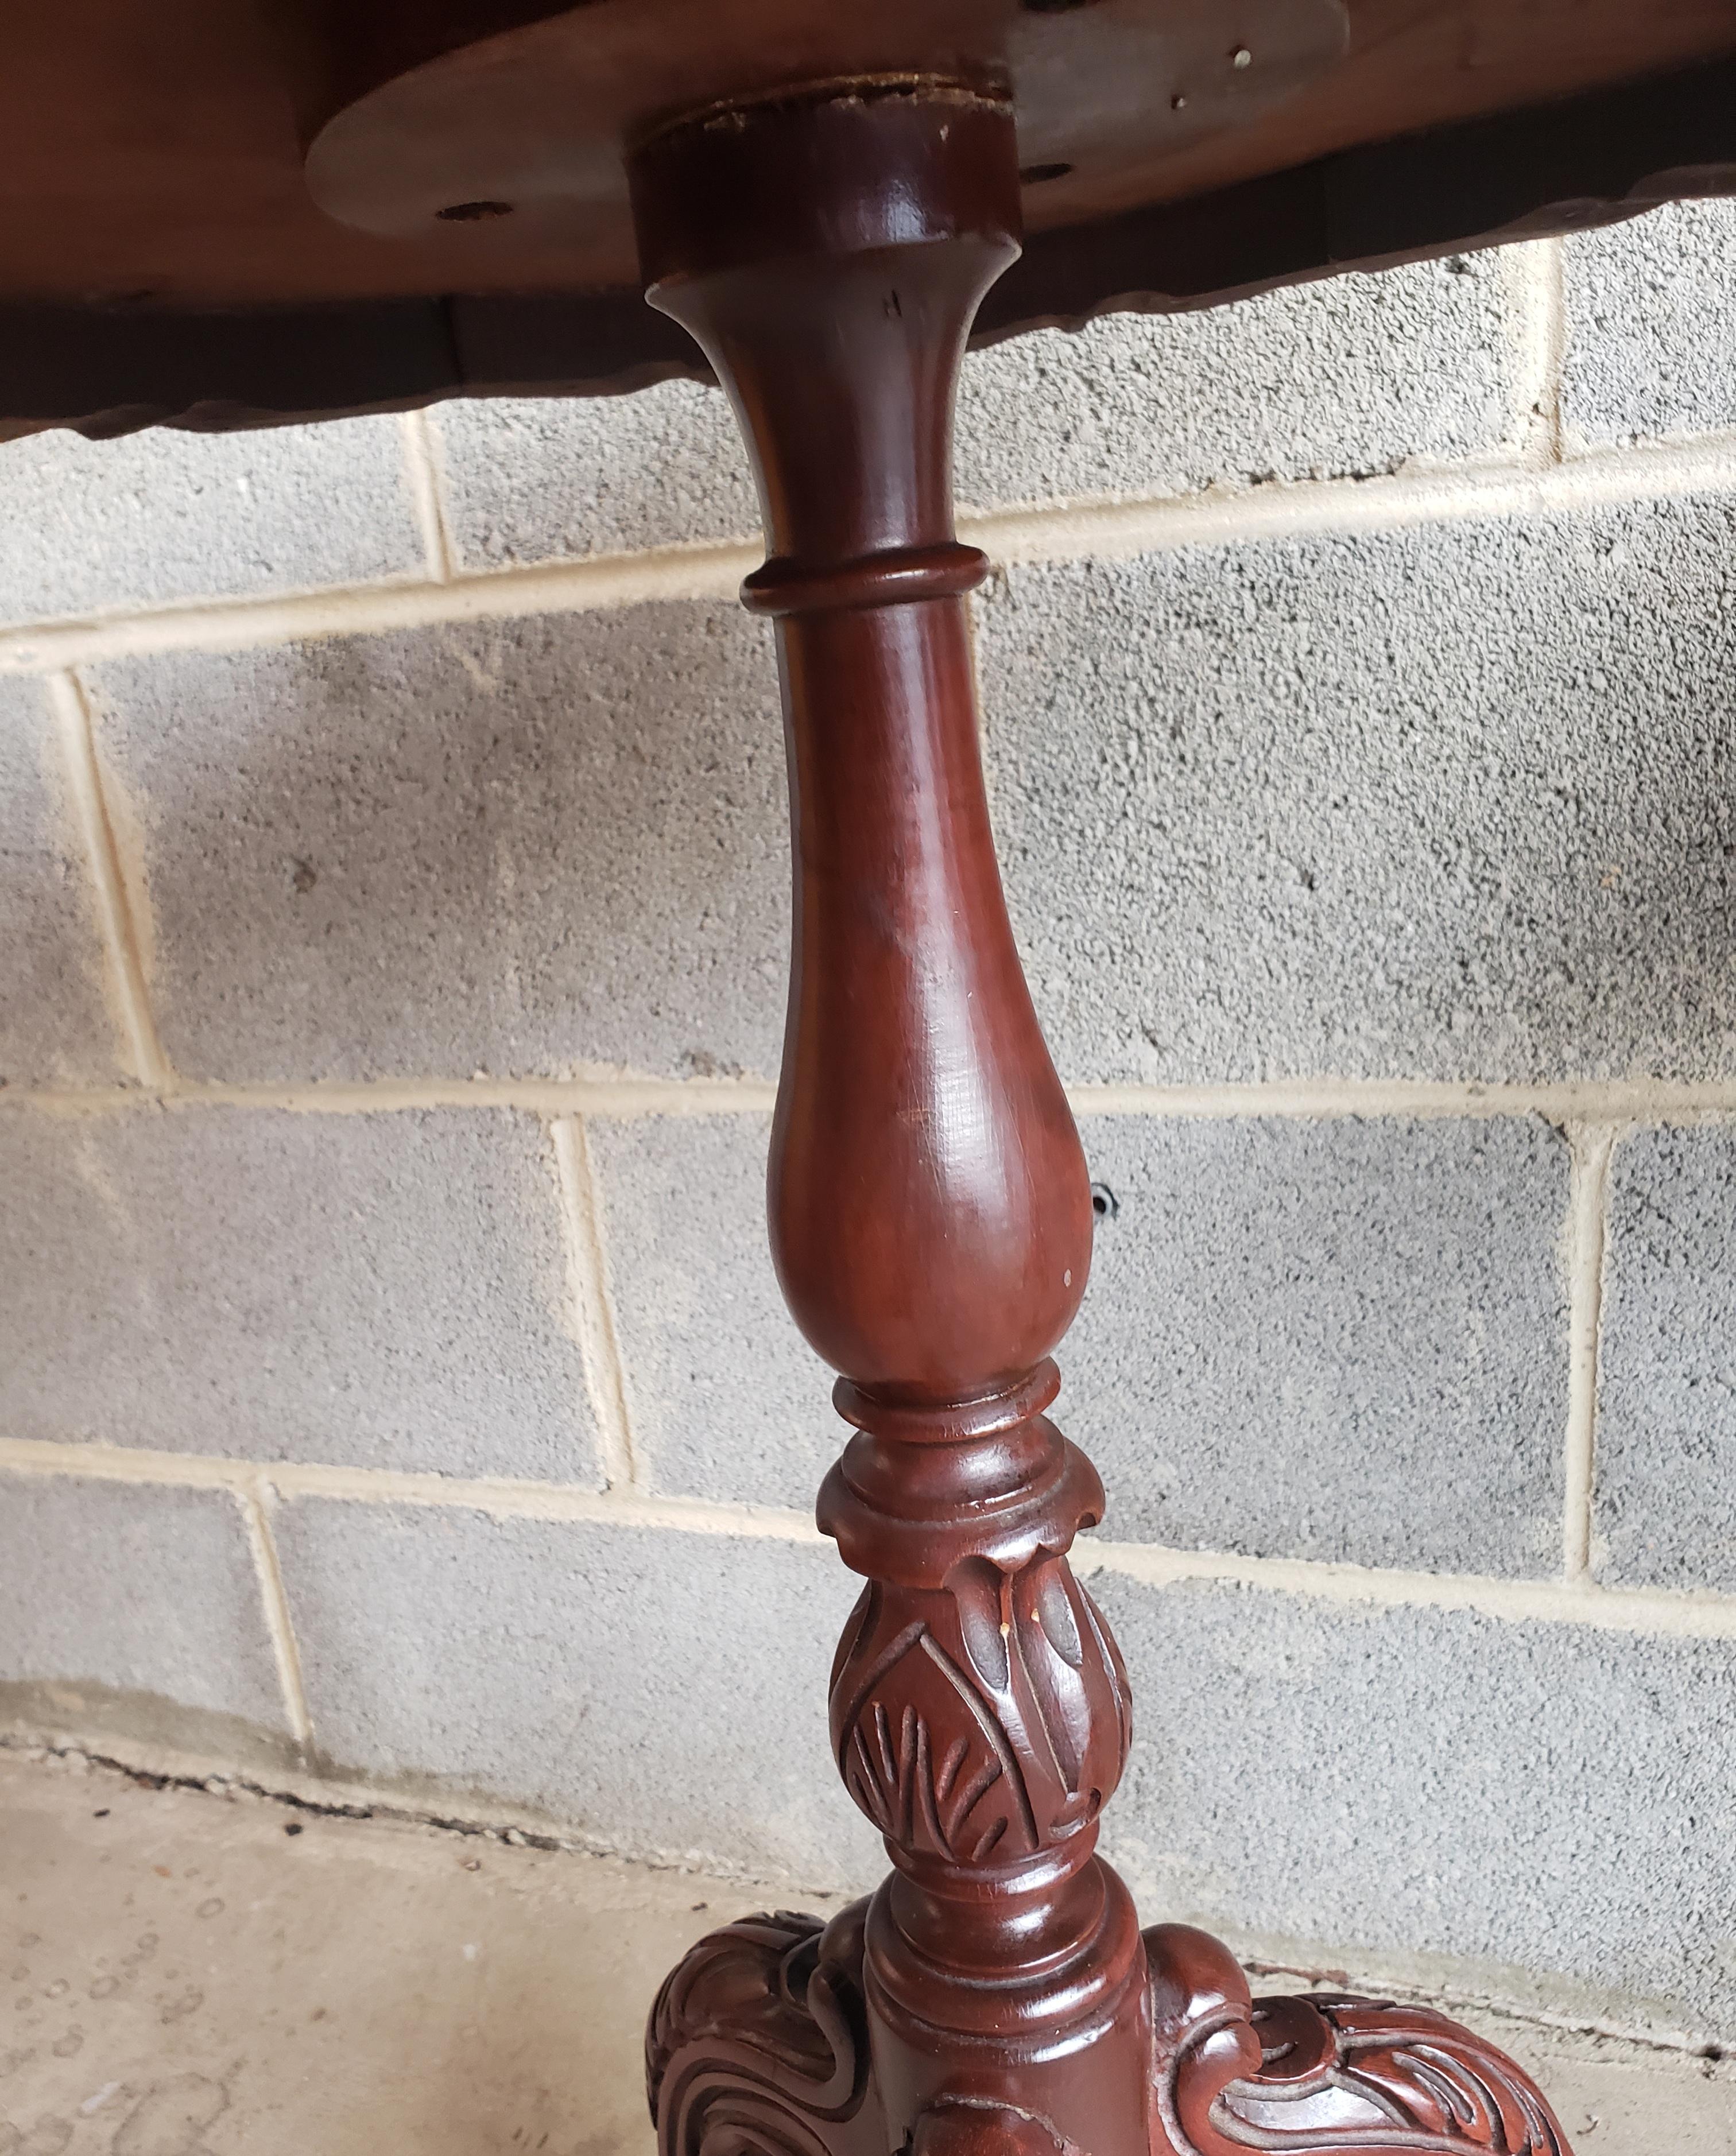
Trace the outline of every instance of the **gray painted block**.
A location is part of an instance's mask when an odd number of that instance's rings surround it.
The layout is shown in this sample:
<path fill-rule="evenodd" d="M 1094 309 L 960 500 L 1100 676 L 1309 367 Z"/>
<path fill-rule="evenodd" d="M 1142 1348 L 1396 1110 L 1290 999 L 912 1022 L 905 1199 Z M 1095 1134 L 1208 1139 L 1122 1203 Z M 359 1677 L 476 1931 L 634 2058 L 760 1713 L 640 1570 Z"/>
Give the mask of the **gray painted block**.
<path fill-rule="evenodd" d="M 650 1485 L 660 1491 L 811 1510 L 820 1479 L 850 1433 L 829 1405 L 833 1374 L 805 1344 L 781 1300 L 767 1244 L 764 1184 L 769 1121 L 759 1116 L 593 1122 L 590 1142 L 603 1197 L 615 1301 L 637 1453 Z"/>
<path fill-rule="evenodd" d="M 117 1075 L 116 1036 L 105 1006 L 101 951 L 86 865 L 42 686 L 36 680 L 0 680 L 0 1083 L 98 1081 Z"/>
<path fill-rule="evenodd" d="M 1556 1253 L 1567 1201 L 1567 1149 L 1541 1122 L 1181 1122 L 1098 1116 L 1083 1125 L 1092 1171 L 1117 1193 L 1120 1214 L 1099 1227 L 1090 1293 L 1060 1358 L 1066 1385 L 1055 1414 L 1103 1471 L 1115 1538 L 1421 1569 L 1546 1576 L 1559 1564 L 1567 1364 L 1565 1294 Z M 806 1510 L 845 1432 L 829 1407 L 830 1377 L 783 1307 L 763 1239 L 765 1122 L 759 1116 L 593 1123 L 636 1445 L 654 1488 Z"/>
<path fill-rule="evenodd" d="M 1736 1806 L 1723 1742 L 1736 1710 L 1736 1658 L 1729 1642 L 1658 1639 L 1419 1609 L 1369 1611 L 1239 1589 L 1189 1584 L 1158 1591 L 1102 1573 L 1091 1582 L 1126 1651 L 1136 1697 L 1134 1750 L 1127 1780 L 1106 1816 L 1106 1843 L 1141 1892 L 1142 1914 L 1235 1928 L 1240 1937 L 1328 1943 L 1339 1960 L 1451 1956 L 1486 1967 L 1485 1989 L 1585 2018 L 1728 2036 L 1736 2027 Z"/>
<path fill-rule="evenodd" d="M 596 1450 L 570 1319 L 557 1189 L 545 1132 L 532 1118 L 460 1111 L 329 1116 L 213 1108 L 59 1121 L 20 1113 L 0 1118 L 0 1305 L 8 1312 L 8 1348 L 0 1374 L 0 1432 L 17 1437 L 131 1445 L 190 1452 L 596 1483 Z"/>
<path fill-rule="evenodd" d="M 689 1861 L 824 1886 L 872 1871 L 875 1842 L 829 1767 L 824 1697 L 833 1648 L 859 1586 L 826 1550 L 783 1543 L 486 1517 L 464 1511 L 350 1506 L 309 1500 L 279 1516 L 279 1543 L 319 1753 L 336 1767 L 456 1794 L 503 1798 L 532 1807 L 624 1854 Z"/>
<path fill-rule="evenodd" d="M 1639 1131 L 1621 1143 L 1614 1155 L 1600 1354 L 1595 1517 L 1600 1575 L 1613 1582 L 1736 1589 L 1736 1128 L 1713 1127 Z"/>
<path fill-rule="evenodd" d="M 632 396 L 569 399 L 483 399 L 449 402 L 432 415 L 441 443 L 449 525 L 461 566 L 475 570 L 743 536 L 760 529 L 758 504 L 739 429 L 720 390 L 671 381 Z"/>
<path fill-rule="evenodd" d="M 413 514 L 398 421 L 382 417 L 216 436 L 161 429 L 97 443 L 59 430 L 9 443 L 0 449 L 0 623 L 18 623 L 198 598 L 239 596 L 424 572 L 424 553 Z"/>
<path fill-rule="evenodd" d="M 1454 523 L 1356 538 L 1331 536 L 1015 572 L 982 604 L 980 642 L 996 818 L 1013 908 L 1046 1028 L 1071 1077 L 1186 1081 L 1302 1075 L 1506 1079 L 1721 1073 L 1736 1065 L 1736 633 L 1729 503 L 1687 501 L 1608 509 L 1581 518 Z"/>
<path fill-rule="evenodd" d="M 8 1686 L 94 1687 L 100 1693 L 136 1694 L 281 1732 L 284 1723 L 281 1695 L 240 1510 L 228 1493 L 0 1474 L 0 1693 Z"/>
<path fill-rule="evenodd" d="M 1379 474 L 1410 462 L 1459 459 L 1492 449 L 1513 431 L 1518 342 L 1507 322 L 1504 260 L 1493 254 L 1409 267 L 1265 295 L 1240 306 L 1166 317 L 1109 316 L 1076 335 L 1044 332 L 990 349 L 968 362 L 960 398 L 958 484 L 961 500 L 984 506 L 1045 498 L 1170 495 L 1223 482 Z"/>
<path fill-rule="evenodd" d="M 1092 1173 L 1116 1193 L 1120 1211 L 1098 1224 L 1089 1293 L 1060 1358 L 1065 1386 L 1055 1416 L 1098 1464 L 1110 1499 L 1106 1532 L 1114 1539 L 1415 1569 L 1544 1577 L 1559 1569 L 1567 1373 L 1566 1298 L 1557 1251 L 1567 1204 L 1568 1148 L 1540 1122 L 1173 1122 L 1097 1116 L 1082 1126 Z"/>
<path fill-rule="evenodd" d="M 776 1069 L 787 960 L 788 841 L 776 679 L 767 634 L 732 607 L 659 604 L 614 612 L 227 654 L 186 654 L 99 670 L 105 741 L 139 806 L 157 931 L 158 1022 L 175 1067 L 198 1077 L 310 1079 L 403 1075 L 562 1074 L 597 1064 L 673 1075 Z"/>
<path fill-rule="evenodd" d="M 1591 445 L 1736 426 L 1736 203 L 1708 201 L 1673 205 L 1603 232 L 1572 238 L 1565 243 L 1564 267 L 1569 333 L 1562 386 L 1562 418 L 1570 434 Z"/>

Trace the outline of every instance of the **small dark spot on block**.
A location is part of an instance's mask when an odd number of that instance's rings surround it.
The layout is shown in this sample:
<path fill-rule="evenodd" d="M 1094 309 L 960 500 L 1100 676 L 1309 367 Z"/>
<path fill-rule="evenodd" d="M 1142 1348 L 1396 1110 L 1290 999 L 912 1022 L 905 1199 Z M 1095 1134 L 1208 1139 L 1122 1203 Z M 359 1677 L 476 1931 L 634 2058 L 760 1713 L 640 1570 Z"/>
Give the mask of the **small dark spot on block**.
<path fill-rule="evenodd" d="M 304 1830 L 304 1825 L 299 1822 L 292 1822 L 285 1825 L 284 1830 L 286 1835 L 293 1837 L 300 1835 Z"/>

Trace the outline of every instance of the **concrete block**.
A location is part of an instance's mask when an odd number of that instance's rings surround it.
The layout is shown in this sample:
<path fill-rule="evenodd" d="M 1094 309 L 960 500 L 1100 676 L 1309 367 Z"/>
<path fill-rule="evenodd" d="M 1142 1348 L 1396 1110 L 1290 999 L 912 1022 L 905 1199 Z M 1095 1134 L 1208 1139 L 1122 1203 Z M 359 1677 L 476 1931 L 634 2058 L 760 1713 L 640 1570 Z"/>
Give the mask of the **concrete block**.
<path fill-rule="evenodd" d="M 982 603 L 980 644 L 996 822 L 1015 921 L 1048 1033 L 1072 1078 L 1190 1082 L 1301 1075 L 1502 1079 L 1716 1075 L 1736 1065 L 1736 813 L 1728 773 L 1736 699 L 1736 610 L 1729 606 L 1730 504 L 1687 499 L 1602 509 L 1583 516 L 1439 524 L 1369 536 L 1323 536 L 1015 572 Z"/>
<path fill-rule="evenodd" d="M 782 1301 L 767 1245 L 764 1185 L 769 1119 L 758 1116 L 592 1122 L 589 1139 L 603 1195 L 615 1301 L 637 1454 L 650 1486 L 660 1491 L 810 1510 L 822 1476 L 850 1433 L 829 1405 L 833 1374 L 805 1344 Z"/>
<path fill-rule="evenodd" d="M 1723 200 L 1671 205 L 1620 226 L 1568 239 L 1564 245 L 1568 336 L 1562 382 L 1562 418 L 1571 439 L 1591 446 L 1736 426 L 1736 205 Z"/>
<path fill-rule="evenodd" d="M 285 1733 L 280 1690 L 240 1510 L 225 1492 L 0 1474 L 0 1712 L 24 1714 L 41 1726 L 115 1731 L 139 1739 L 185 1728 L 189 1712 L 219 1749 L 239 1740 L 248 1752 Z"/>
<path fill-rule="evenodd" d="M 1587 2024 L 1703 2039 L 1736 2032 L 1736 1809 L 1721 1732 L 1736 1712 L 1736 1664 L 1728 1642 L 1656 1638 L 1417 1608 L 1375 1610 L 1202 1584 L 1156 1590 L 1102 1573 L 1091 1582 L 1125 1650 L 1138 1702 L 1130 1772 L 1106 1819 L 1106 1844 L 1139 1891 L 1144 1919 L 1180 1918 L 1229 1930 L 1243 1948 L 1297 1965 L 1296 1947 L 1336 1942 L 1336 1962 L 1393 1983 L 1446 1978 L 1461 1995 L 1483 1994 Z"/>
<path fill-rule="evenodd" d="M 1413 1568 L 1546 1576 L 1559 1567 L 1567 1360 L 1565 1295 L 1556 1252 L 1567 1201 L 1566 1148 L 1538 1122 L 1179 1122 L 1097 1116 L 1083 1125 L 1092 1171 L 1115 1191 L 1121 1210 L 1099 1228 L 1090 1294 L 1060 1358 L 1066 1384 L 1056 1416 L 1103 1470 L 1116 1538 Z M 650 1486 L 664 1491 L 806 1510 L 845 1432 L 829 1407 L 830 1374 L 802 1341 L 779 1296 L 763 1239 L 764 1120 L 717 1117 L 593 1123 L 636 1447 Z"/>
<path fill-rule="evenodd" d="M 828 1550 L 769 1541 L 486 1517 L 467 1512 L 307 1502 L 280 1516 L 279 1541 L 319 1753 L 339 1771 L 365 1773 L 446 1798 L 502 1798 L 534 1808 L 612 1850 L 827 1886 L 876 1872 L 877 1843 L 832 1773 L 825 1724 L 826 1679 L 835 1641 L 859 1588 Z"/>
<path fill-rule="evenodd" d="M 163 429 L 95 443 L 59 429 L 7 444 L 0 453 L 0 623 L 14 624 L 209 597 L 233 597 L 424 572 L 424 561 L 405 471 L 400 424 L 389 416 L 215 436 Z"/>
<path fill-rule="evenodd" d="M 201 1077 L 309 1079 L 411 1075 L 549 1074 L 603 1065 L 675 1075 L 777 1068 L 787 961 L 788 839 L 775 673 L 767 633 L 731 606 L 664 605 L 229 654 L 187 654 L 99 670 L 105 739 L 139 808 L 157 932 L 159 1024 L 177 1069 Z"/>
<path fill-rule="evenodd" d="M 1055 1419 L 1097 1461 L 1110 1500 L 1105 1532 L 1117 1539 L 1418 1570 L 1546 1577 L 1559 1570 L 1568 1362 L 1566 1296 L 1557 1252 L 1567 1204 L 1568 1148 L 1539 1122 L 1174 1122 L 1095 1116 L 1082 1127 L 1092 1173 L 1114 1192 L 1120 1210 L 1099 1222 L 1085 1307 L 1059 1358 L 1065 1383 Z"/>
<path fill-rule="evenodd" d="M 739 429 L 721 390 L 671 381 L 627 398 L 453 400 L 431 414 L 441 446 L 449 526 L 461 565 L 476 570 L 745 536 L 759 531 L 758 504 Z"/>
<path fill-rule="evenodd" d="M 984 506 L 1030 500 L 1177 494 L 1219 483 L 1386 473 L 1408 463 L 1454 460 L 1490 449 L 1513 432 L 1518 341 L 1508 322 L 1507 268 L 1503 257 L 1470 256 L 1268 294 L 1240 306 L 1166 317 L 1110 316 L 1076 335 L 1042 332 L 974 355 L 966 364 L 960 402 L 958 485 L 963 501 Z"/>
<path fill-rule="evenodd" d="M 1736 1590 L 1736 1128 L 1713 1127 L 1640 1130 L 1623 1142 L 1614 1154 L 1600 1352 L 1595 1524 L 1599 1575 L 1612 1582 Z"/>
<path fill-rule="evenodd" d="M 0 1089 L 18 1083 L 100 1081 L 117 1076 L 117 1038 L 105 1007 L 102 954 L 88 870 L 42 685 L 33 680 L 0 680 Z"/>
<path fill-rule="evenodd" d="M 971 356 L 965 365 L 958 412 L 958 485 L 961 501 L 984 508 L 1030 500 L 1179 493 L 1216 483 L 1390 470 L 1409 460 L 1462 458 L 1498 443 L 1510 429 L 1516 344 L 1506 325 L 1506 270 L 1495 258 L 1461 258 L 1264 296 L 1235 310 L 1166 318 L 1111 316 L 1076 336 L 1048 331 Z M 627 399 L 455 401 L 438 411 L 454 539 L 466 567 L 490 567 L 758 534 L 758 508 L 739 430 L 721 392 L 674 382 Z"/>
<path fill-rule="evenodd" d="M 0 1118 L 0 1303 L 8 1312 L 8 1350 L 0 1367 L 0 1433 L 25 1438 L 140 1445 L 171 1450 L 595 1484 L 598 1476 L 579 1352 L 573 1338 L 554 1168 L 541 1125 L 506 1113 L 451 1111 L 331 1116 L 213 1108 L 67 1120 L 18 1115 Z"/>

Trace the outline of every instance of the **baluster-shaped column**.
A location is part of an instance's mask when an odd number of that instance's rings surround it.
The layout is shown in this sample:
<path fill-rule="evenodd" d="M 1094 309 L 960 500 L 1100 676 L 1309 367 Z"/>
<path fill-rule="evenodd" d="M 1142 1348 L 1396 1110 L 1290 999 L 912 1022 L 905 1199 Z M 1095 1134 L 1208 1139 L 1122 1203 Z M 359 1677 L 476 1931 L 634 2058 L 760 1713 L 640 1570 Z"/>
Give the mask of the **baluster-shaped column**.
<path fill-rule="evenodd" d="M 791 772 L 795 905 L 790 1006 L 768 1185 L 773 1250 L 788 1304 L 809 1342 L 840 1373 L 835 1403 L 857 1431 L 823 1488 L 819 1522 L 869 1584 L 837 1655 L 831 1702 L 835 1753 L 850 1794 L 884 1834 L 896 1870 L 867 1912 L 862 1984 L 889 2147 L 978 2115 L 936 2103 L 1012 2105 L 1100 2156 L 1145 2149 L 1151 2065 L 1145 1959 L 1127 1892 L 1094 1854 L 1099 1810 L 1120 1777 L 1129 1737 L 1126 1680 L 1114 1645 L 1065 1553 L 1103 1502 L 1096 1472 L 1044 1416 L 1059 1383 L 1050 1355 L 1077 1310 L 1089 1268 L 1093 1212 L 1077 1132 L 1037 1025 L 1004 911 L 980 768 L 967 596 L 988 565 L 954 536 L 950 484 L 951 405 L 966 336 L 981 295 L 1017 252 L 1019 189 L 1011 114 L 996 96 L 947 85 L 871 83 L 700 116 L 650 139 L 633 158 L 634 202 L 653 302 L 691 329 L 731 395 L 756 457 L 770 557 L 743 598 L 776 621 Z"/>
<path fill-rule="evenodd" d="M 634 153 L 634 203 L 653 299 L 699 338 L 733 399 L 756 456 L 771 557 L 743 596 L 776 620 L 792 778 L 795 911 L 790 1008 L 769 1180 L 773 1246 L 788 1303 L 810 1342 L 843 1373 L 835 1399 L 856 1431 L 822 1489 L 819 1520 L 868 1584 L 838 1650 L 830 1725 L 845 1783 L 884 1835 L 895 1871 L 878 1894 L 827 1924 L 782 1914 L 732 1924 L 693 1948 L 662 1989 L 647 2035 L 648 2076 L 665 2156 L 1569 2156 L 1557 2123 L 1530 2079 L 1487 2042 L 1427 2010 L 1353 1999 L 1256 1999 L 1226 1948 L 1174 1923 L 1138 1935 L 1126 1889 L 1095 1854 L 1098 1815 L 1123 1768 L 1129 1732 L 1126 1676 L 1101 1618 L 1066 1564 L 1069 1543 L 1103 1502 L 1096 1473 L 1045 1417 L 1059 1382 L 1050 1360 L 1086 1287 L 1092 1217 L 1080 1144 L 1026 994 L 1000 893 L 978 754 L 966 598 L 987 564 L 953 535 L 948 455 L 953 385 L 974 307 L 1016 249 L 1018 193 L 1010 115 L 994 95 L 930 81 L 835 86 L 683 121 Z"/>

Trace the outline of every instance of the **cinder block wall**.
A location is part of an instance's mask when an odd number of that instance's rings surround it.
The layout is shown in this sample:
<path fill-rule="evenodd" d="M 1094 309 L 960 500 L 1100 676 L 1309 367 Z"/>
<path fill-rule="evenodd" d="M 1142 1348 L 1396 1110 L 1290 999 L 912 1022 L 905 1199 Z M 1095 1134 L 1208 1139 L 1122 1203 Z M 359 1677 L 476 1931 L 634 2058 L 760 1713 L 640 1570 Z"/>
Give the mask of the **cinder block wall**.
<path fill-rule="evenodd" d="M 973 360 L 963 397 L 960 491 L 999 571 L 976 616 L 993 801 L 1017 930 L 1108 1211 L 1060 1414 L 1102 1464 L 1112 1510 L 1082 1554 L 1137 1681 L 1138 1744 L 1108 1838 L 1148 1909 L 1212 1922 L 1269 1958 L 1347 1963 L 1697 2042 L 1736 2030 L 1736 221 L 1692 207 L 1605 234 L 1272 296 L 1230 312 L 1035 338 Z M 235 438 L 34 439 L 0 453 L 0 1676 L 14 1732 L 400 1801 L 818 1889 L 866 1878 L 878 1855 L 827 1763 L 824 1677 L 853 1587 L 810 1527 L 813 1487 L 839 1440 L 823 1374 L 777 1304 L 758 1216 L 785 968 L 786 831 L 771 654 L 730 594 L 756 554 L 741 452 L 715 395 L 674 386 L 626 402 L 481 407 Z"/>

